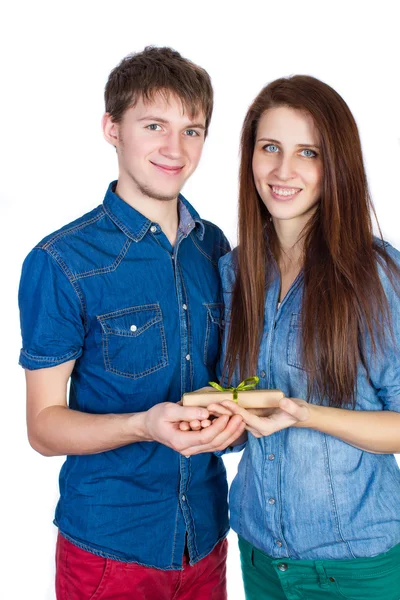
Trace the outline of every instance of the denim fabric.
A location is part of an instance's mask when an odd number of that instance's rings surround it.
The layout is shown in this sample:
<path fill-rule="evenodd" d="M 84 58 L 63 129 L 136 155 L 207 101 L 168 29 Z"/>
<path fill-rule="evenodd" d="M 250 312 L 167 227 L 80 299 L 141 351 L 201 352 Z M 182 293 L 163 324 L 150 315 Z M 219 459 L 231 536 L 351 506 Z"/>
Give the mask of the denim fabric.
<path fill-rule="evenodd" d="M 250 543 L 274 558 L 287 557 L 306 560 L 325 559 L 348 559 L 373 556 L 385 552 L 400 542 L 400 472 L 394 456 L 365 452 L 327 434 L 307 429 L 290 428 L 258 440 L 250 435 L 230 492 L 231 527 Z M 307 374 L 303 367 L 300 349 L 301 313 L 303 273 L 298 276 L 278 309 L 280 285 L 279 276 L 276 269 L 266 295 L 264 327 L 258 363 L 259 388 L 279 388 L 289 397 L 306 398 Z M 394 340 L 387 336 L 385 351 L 372 358 L 372 353 L 368 347 L 370 379 L 361 366 L 358 372 L 356 409 L 366 411 L 400 411 L 400 305 L 398 297 L 380 266 L 380 275 L 392 312 Z M 235 326 L 230 320 L 231 295 L 235 278 L 236 251 L 220 260 L 220 269 L 226 306 L 224 344 L 229 326 Z M 388 245 L 387 250 L 396 263 L 400 266 L 400 253 Z M 315 403 L 325 403 L 323 399 L 314 399 Z M 234 385 L 239 381 L 236 375 Z"/>
<path fill-rule="evenodd" d="M 71 379 L 69 405 L 71 409 L 100 414 L 145 411 L 161 401 L 178 402 L 184 392 L 198 389 L 214 378 L 222 325 L 222 295 L 217 264 L 219 259 L 229 248 L 223 233 L 214 225 L 202 220 L 186 200 L 180 196 L 180 223 L 176 245 L 172 247 L 159 225 L 148 220 L 116 195 L 114 182 L 108 190 L 102 205 L 43 240 L 28 256 L 24 263 L 20 288 L 21 325 L 23 342 L 19 363 L 28 370 L 51 367 L 72 359 L 76 360 Z M 81 547 L 106 557 L 166 569 L 181 569 L 186 533 L 191 565 L 206 556 L 228 531 L 226 475 L 222 460 L 210 453 L 186 459 L 166 446 L 153 442 L 144 442 L 93 455 L 68 456 L 60 474 L 60 497 L 54 520 L 65 537 Z"/>

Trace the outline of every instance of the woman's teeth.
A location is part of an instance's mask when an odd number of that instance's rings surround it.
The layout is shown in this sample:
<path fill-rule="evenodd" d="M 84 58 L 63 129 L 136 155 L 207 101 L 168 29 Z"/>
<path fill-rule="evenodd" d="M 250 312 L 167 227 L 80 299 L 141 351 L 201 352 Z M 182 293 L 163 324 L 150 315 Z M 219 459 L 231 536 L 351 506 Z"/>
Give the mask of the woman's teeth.
<path fill-rule="evenodd" d="M 288 196 L 293 195 L 299 191 L 301 191 L 297 188 L 298 189 L 291 188 L 293 189 L 287 188 L 284 189 L 273 186 L 272 185 L 272 189 L 275 194 L 282 196 Z"/>

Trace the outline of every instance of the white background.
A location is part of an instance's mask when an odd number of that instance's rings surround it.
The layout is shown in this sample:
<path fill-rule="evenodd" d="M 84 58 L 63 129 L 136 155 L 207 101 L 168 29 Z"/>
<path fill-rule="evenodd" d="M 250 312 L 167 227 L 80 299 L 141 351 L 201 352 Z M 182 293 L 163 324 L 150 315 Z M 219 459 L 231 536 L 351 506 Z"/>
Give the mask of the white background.
<path fill-rule="evenodd" d="M 215 221 L 235 244 L 236 222 L 238 146 L 240 127 L 248 105 L 264 84 L 280 76 L 296 73 L 314 74 L 334 87 L 348 103 L 359 124 L 371 188 L 384 236 L 400 248 L 399 210 L 400 106 L 399 45 L 397 1 L 267 1 L 248 0 L 237 7 L 234 2 L 180 1 L 41 1 L 14 1 L 0 8 L 1 113 L 0 169 L 2 306 L 1 315 L 1 354 L 2 384 L 0 522 L 2 562 L 1 596 L 7 600 L 53 600 L 53 556 L 56 531 L 51 521 L 58 494 L 57 479 L 62 458 L 43 458 L 30 448 L 26 439 L 23 372 L 17 365 L 20 343 L 16 296 L 21 264 L 26 254 L 42 237 L 101 203 L 107 185 L 117 174 L 115 151 L 103 141 L 100 126 L 103 107 L 103 90 L 109 72 L 128 52 L 141 50 L 146 44 L 169 45 L 210 71 L 215 90 L 215 114 L 200 166 L 183 191 L 203 217 Z M 236 541 L 232 536 L 229 564 L 229 600 L 243 600 Z M 236 468 L 236 458 L 226 458 L 230 479 Z"/>

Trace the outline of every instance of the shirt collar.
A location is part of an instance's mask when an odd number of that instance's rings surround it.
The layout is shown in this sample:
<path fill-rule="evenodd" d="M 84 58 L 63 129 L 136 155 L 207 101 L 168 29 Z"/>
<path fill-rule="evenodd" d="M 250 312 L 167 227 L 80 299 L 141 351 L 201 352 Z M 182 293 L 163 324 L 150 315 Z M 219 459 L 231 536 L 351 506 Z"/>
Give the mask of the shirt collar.
<path fill-rule="evenodd" d="M 113 181 L 109 186 L 103 202 L 103 207 L 106 213 L 113 222 L 130 238 L 136 242 L 141 241 L 149 229 L 153 222 L 147 218 L 119 197 L 115 192 L 117 181 Z M 187 200 L 180 194 L 178 198 L 179 222 L 179 231 L 186 237 L 194 228 L 196 234 L 201 241 L 203 239 L 205 227 L 197 212 Z"/>

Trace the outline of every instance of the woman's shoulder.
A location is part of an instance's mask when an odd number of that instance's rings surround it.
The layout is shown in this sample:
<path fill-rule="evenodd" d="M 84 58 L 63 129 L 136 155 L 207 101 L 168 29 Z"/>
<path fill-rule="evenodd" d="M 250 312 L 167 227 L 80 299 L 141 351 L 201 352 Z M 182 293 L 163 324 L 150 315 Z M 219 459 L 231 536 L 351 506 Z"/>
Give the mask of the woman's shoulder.
<path fill-rule="evenodd" d="M 223 272 L 232 270 L 235 272 L 237 271 L 238 259 L 238 247 L 235 247 L 234 249 L 223 256 L 219 259 L 218 266 L 221 274 L 221 276 Z"/>
<path fill-rule="evenodd" d="M 400 290 L 400 251 L 387 241 L 376 238 L 374 240 L 374 245 L 377 257 L 378 269 L 379 275 L 383 286 L 386 292 L 387 292 L 393 288 Z"/>
<path fill-rule="evenodd" d="M 238 264 L 238 248 L 236 247 L 230 252 L 221 257 L 218 263 L 218 266 L 221 278 L 224 291 L 232 290 L 234 283 L 236 279 Z"/>
<path fill-rule="evenodd" d="M 400 268 L 400 251 L 394 247 L 391 243 L 385 240 L 375 237 L 374 238 L 374 247 L 377 254 L 378 259 L 378 263 L 382 264 L 382 259 L 384 260 L 387 256 L 392 261 Z"/>
<path fill-rule="evenodd" d="M 392 260 L 399 266 L 400 266 L 400 251 L 387 241 L 383 241 L 383 245 L 385 250 Z"/>

